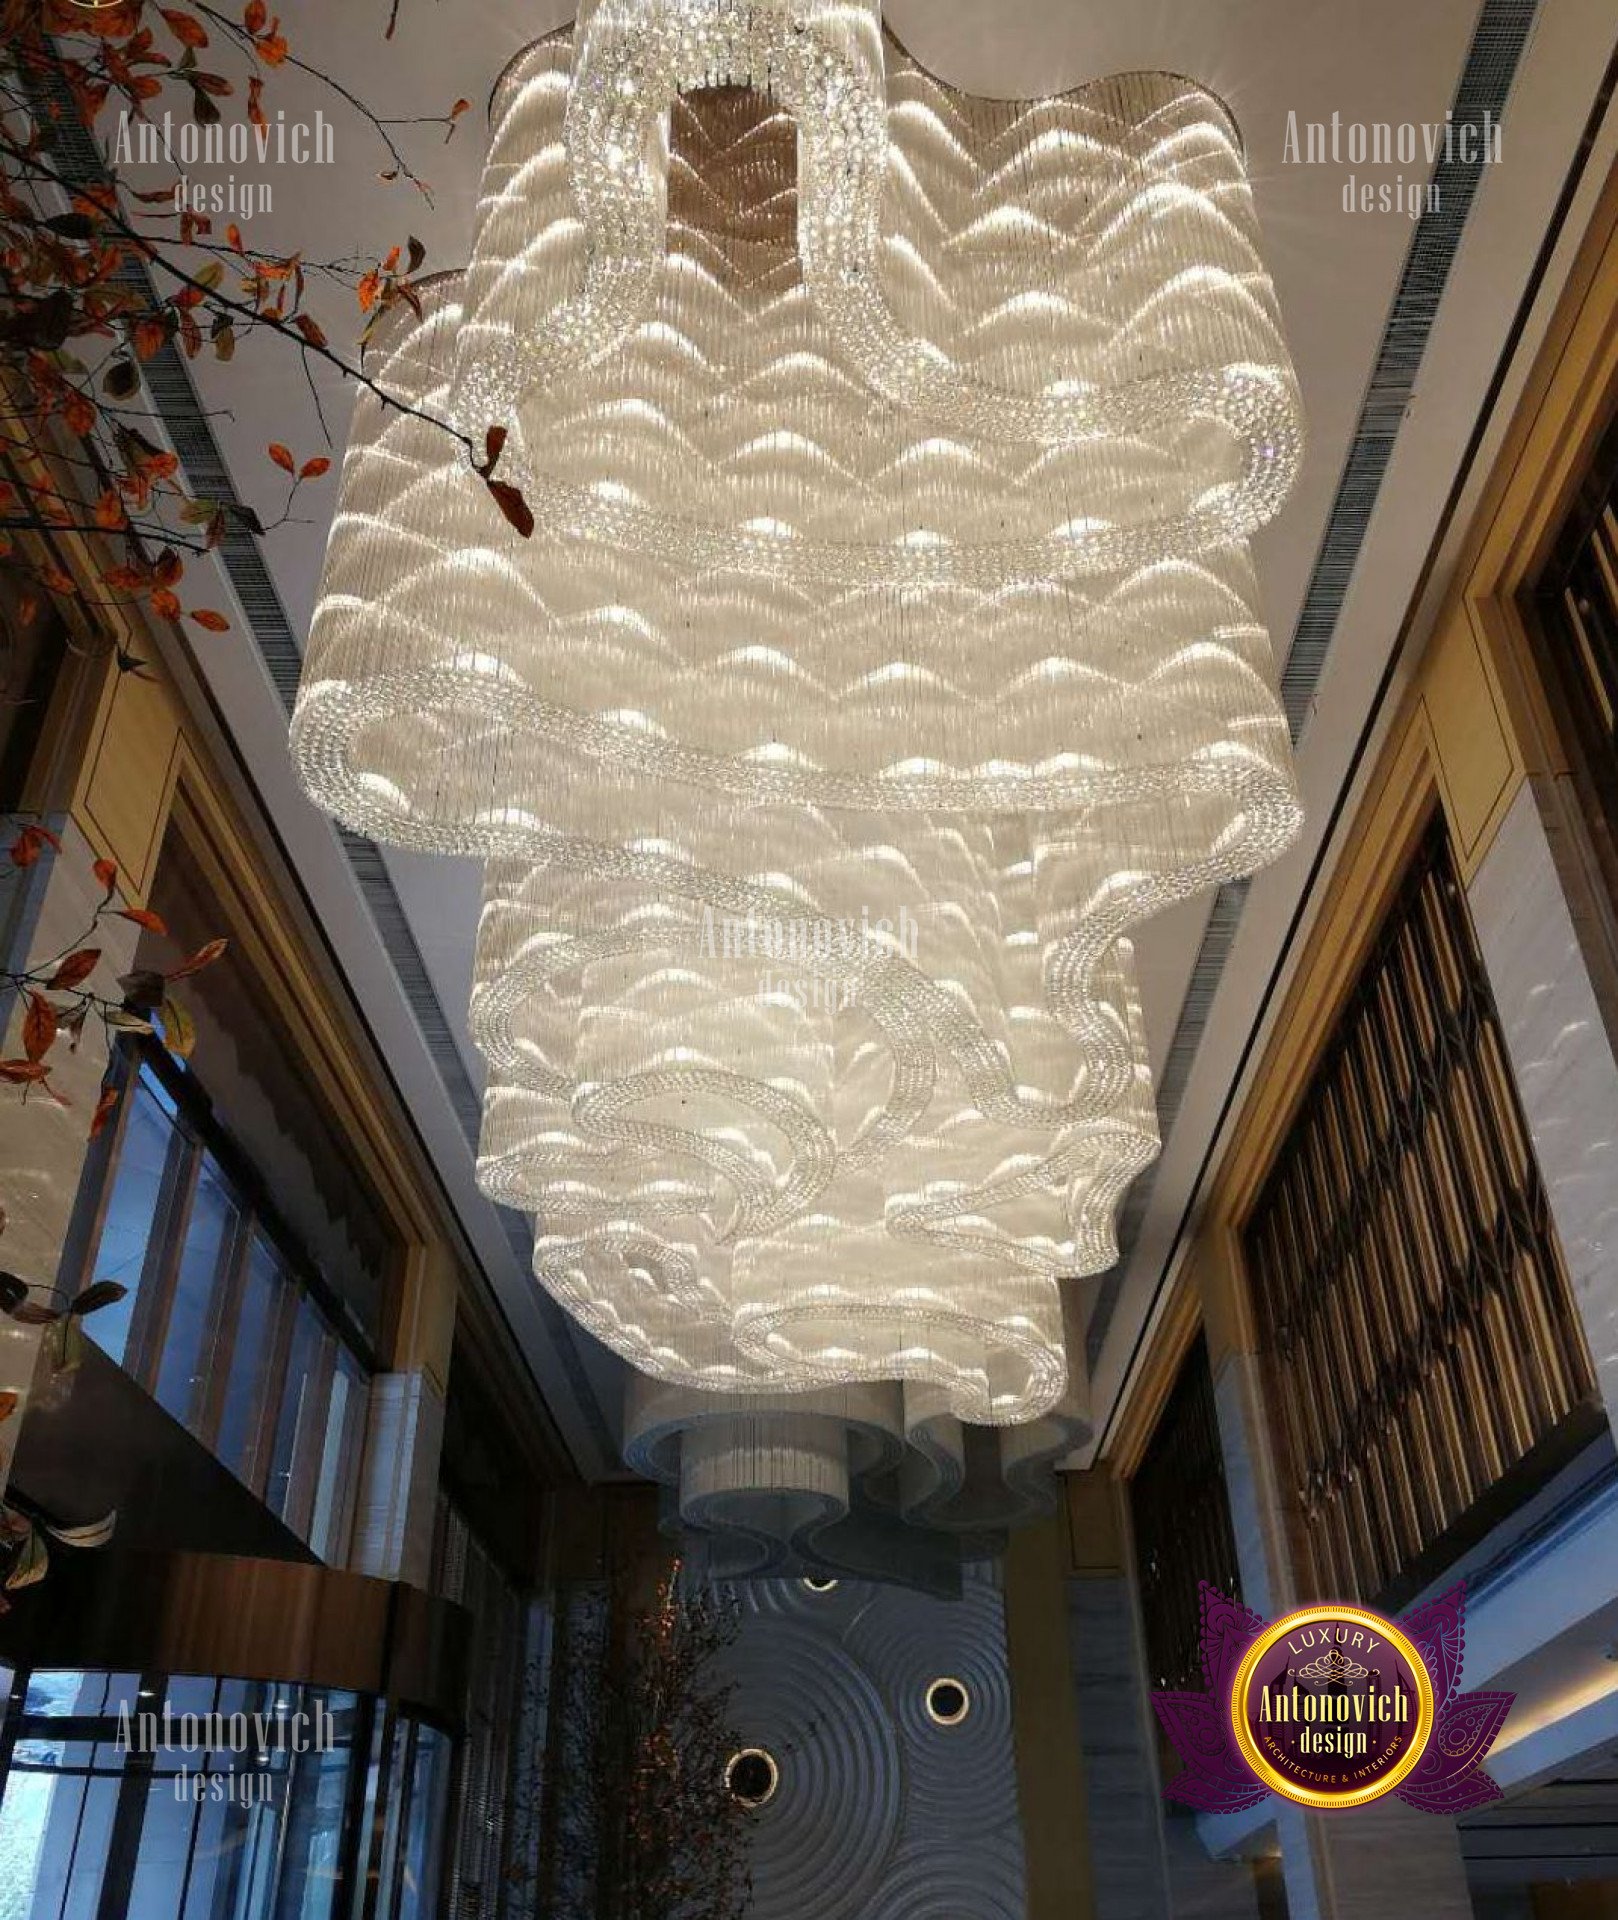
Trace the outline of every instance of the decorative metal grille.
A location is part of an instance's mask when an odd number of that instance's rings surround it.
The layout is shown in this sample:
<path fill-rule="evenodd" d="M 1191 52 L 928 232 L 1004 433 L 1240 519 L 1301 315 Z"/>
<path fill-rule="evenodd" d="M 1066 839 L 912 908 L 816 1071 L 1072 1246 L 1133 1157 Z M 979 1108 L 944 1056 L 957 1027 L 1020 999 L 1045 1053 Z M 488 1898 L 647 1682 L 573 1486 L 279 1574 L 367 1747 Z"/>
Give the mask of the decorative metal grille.
<path fill-rule="evenodd" d="M 1239 1596 L 1240 1580 L 1206 1340 L 1199 1335 L 1181 1368 L 1143 1460 L 1130 1483 L 1130 1506 L 1148 1662 L 1154 1689 L 1201 1688 L 1199 1583 L 1205 1581 L 1231 1596 Z"/>
<path fill-rule="evenodd" d="M 1433 822 L 1339 1021 L 1244 1237 L 1268 1357 L 1271 1401 L 1317 1593 L 1370 1600 L 1403 1598 L 1483 1532 L 1495 1516 L 1492 1490 L 1513 1493 L 1563 1459 L 1594 1393 L 1593 1374 L 1506 1059 L 1499 1024 L 1441 819 Z"/>

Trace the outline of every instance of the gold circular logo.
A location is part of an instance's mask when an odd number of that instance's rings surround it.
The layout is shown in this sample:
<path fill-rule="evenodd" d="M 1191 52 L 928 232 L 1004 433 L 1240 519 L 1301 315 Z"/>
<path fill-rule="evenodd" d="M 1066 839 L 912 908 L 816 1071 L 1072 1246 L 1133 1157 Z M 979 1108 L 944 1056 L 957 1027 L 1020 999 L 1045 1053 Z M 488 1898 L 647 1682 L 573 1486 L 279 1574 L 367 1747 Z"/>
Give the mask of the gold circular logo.
<path fill-rule="evenodd" d="M 1368 1609 L 1328 1603 L 1299 1609 L 1270 1625 L 1246 1652 L 1233 1682 L 1228 1709 L 1233 1736 L 1246 1763 L 1270 1790 L 1314 1810 L 1359 1807 L 1395 1789 L 1420 1762 L 1432 1734 L 1435 1706 L 1431 1676 L 1415 1644 L 1394 1623 Z"/>

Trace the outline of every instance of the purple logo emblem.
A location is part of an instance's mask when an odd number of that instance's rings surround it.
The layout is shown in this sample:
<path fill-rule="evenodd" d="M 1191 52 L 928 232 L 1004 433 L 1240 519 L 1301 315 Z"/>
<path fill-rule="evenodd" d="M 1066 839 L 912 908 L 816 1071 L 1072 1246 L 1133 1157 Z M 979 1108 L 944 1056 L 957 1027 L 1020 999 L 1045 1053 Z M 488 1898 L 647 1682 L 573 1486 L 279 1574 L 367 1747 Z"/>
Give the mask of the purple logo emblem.
<path fill-rule="evenodd" d="M 1499 1798 L 1499 1789 L 1482 1767 L 1515 1697 L 1504 1692 L 1459 1692 L 1464 1646 L 1464 1584 L 1394 1621 L 1361 1607 L 1329 1603 L 1302 1608 L 1271 1624 L 1206 1584 L 1200 1587 L 1202 1663 L 1207 1693 L 1153 1693 L 1154 1710 L 1186 1766 L 1164 1794 L 1205 1812 L 1226 1812 L 1254 1805 L 1272 1791 L 1313 1809 L 1352 1809 L 1390 1792 L 1425 1811 L 1452 1814 Z"/>

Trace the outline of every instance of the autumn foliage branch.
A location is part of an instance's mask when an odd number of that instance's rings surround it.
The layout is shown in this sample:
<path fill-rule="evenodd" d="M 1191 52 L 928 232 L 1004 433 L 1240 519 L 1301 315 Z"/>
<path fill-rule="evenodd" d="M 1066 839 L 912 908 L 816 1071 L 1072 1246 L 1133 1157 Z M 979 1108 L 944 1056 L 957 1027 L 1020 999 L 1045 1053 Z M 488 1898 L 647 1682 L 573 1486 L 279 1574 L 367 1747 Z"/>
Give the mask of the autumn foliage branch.
<path fill-rule="evenodd" d="M 147 908 L 119 904 L 117 868 L 111 860 L 95 860 L 92 875 L 102 896 L 86 927 L 59 951 L 29 964 L 0 969 L 0 980 L 21 1009 L 17 1055 L 0 1059 L 0 1082 L 20 1088 L 24 1100 L 37 1093 L 64 1107 L 70 1102 L 52 1083 L 51 1073 L 63 1050 L 75 1055 L 92 1020 L 101 1026 L 109 1054 L 119 1038 L 162 1035 L 163 1043 L 179 1058 L 189 1057 L 195 1038 L 194 1022 L 172 987 L 212 966 L 227 950 L 227 940 L 215 938 L 168 970 L 139 969 L 116 978 L 116 996 L 98 981 L 105 953 L 97 938 L 104 921 L 117 918 L 160 936 L 169 931 L 159 915 Z M 60 855 L 60 836 L 40 822 L 17 822 L 3 857 L 13 878 L 36 865 L 47 848 Z M 89 1121 L 89 1137 L 96 1138 L 117 1109 L 121 1084 L 110 1070 Z"/>
<path fill-rule="evenodd" d="M 279 71 L 295 69 L 329 91 L 381 143 L 382 177 L 429 196 L 428 185 L 409 164 L 397 129 L 428 124 L 451 136 L 469 103 L 458 99 L 441 117 L 384 118 L 344 83 L 298 57 L 264 0 L 247 0 L 238 17 L 200 0 L 119 0 L 90 9 L 71 0 L 0 0 L 0 555 L 46 593 L 96 604 L 143 603 L 154 615 L 220 633 L 230 623 L 217 609 L 185 606 L 186 561 L 219 546 L 233 530 L 269 534 L 291 517 L 299 487 L 326 474 L 332 460 L 270 443 L 266 455 L 284 482 L 272 505 L 203 497 L 191 492 L 146 403 L 140 369 L 163 349 L 228 363 L 256 335 L 295 356 L 319 412 L 313 368 L 322 363 L 389 404 L 427 419 L 459 443 L 501 510 L 526 536 L 534 522 L 515 486 L 493 480 L 489 445 L 390 393 L 366 368 L 365 347 L 382 317 L 402 305 L 420 314 L 419 279 L 426 251 L 414 236 L 371 257 L 319 260 L 252 247 L 234 223 L 217 234 L 209 218 L 180 203 L 172 186 L 136 189 L 109 159 L 90 177 L 72 161 L 74 118 L 110 149 L 104 121 L 112 108 L 136 123 L 173 104 L 205 127 L 219 123 L 223 100 L 240 99 L 250 127 L 266 130 L 265 89 Z M 355 304 L 357 338 L 352 351 L 332 342 L 310 309 L 310 290 L 335 287 Z M 100 577 L 89 585 L 63 565 L 53 535 L 91 534 Z"/>
<path fill-rule="evenodd" d="M 557 1609 L 558 1629 L 551 1657 L 530 1671 L 519 1721 L 545 1730 L 532 1764 L 542 1785 L 537 1855 L 532 1867 L 512 1871 L 546 1912 L 570 1920 L 743 1920 L 751 1901 L 747 1807 L 731 1793 L 725 1769 L 741 1743 L 732 1720 L 733 1692 L 717 1659 L 739 1633 L 740 1613 L 728 1590 L 691 1582 L 677 1560 L 663 1573 L 650 1600 L 634 1600 L 620 1570 L 603 1589 L 564 1587 Z"/>

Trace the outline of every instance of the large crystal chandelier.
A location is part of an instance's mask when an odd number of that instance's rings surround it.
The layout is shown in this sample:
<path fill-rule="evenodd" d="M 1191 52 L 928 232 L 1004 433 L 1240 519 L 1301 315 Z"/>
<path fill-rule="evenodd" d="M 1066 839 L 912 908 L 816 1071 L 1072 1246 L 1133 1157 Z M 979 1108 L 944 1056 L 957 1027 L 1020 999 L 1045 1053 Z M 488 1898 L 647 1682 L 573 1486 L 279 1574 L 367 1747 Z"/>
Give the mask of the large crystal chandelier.
<path fill-rule="evenodd" d="M 685 1518 L 858 1560 L 861 1481 L 914 1518 L 968 1532 L 991 1524 L 962 1424 L 1000 1429 L 999 1512 L 1024 1504 L 1028 1468 L 1083 1431 L 1061 1280 L 1112 1264 L 1117 1203 L 1157 1146 L 1130 931 L 1166 905 L 1273 860 L 1299 823 L 1288 741 L 1245 541 L 1283 502 L 1300 458 L 1299 409 L 1234 129 L 1219 102 L 1183 79 L 1136 74 L 1037 102 L 979 101 L 941 85 L 882 28 L 876 0 L 602 0 L 517 60 L 498 85 L 472 258 L 378 343 L 377 381 L 408 409 L 359 398 L 292 737 L 308 791 L 350 826 L 393 844 L 487 860 L 471 1026 L 489 1067 L 479 1178 L 493 1197 L 535 1214 L 537 1279 L 639 1372 L 627 1415 L 629 1457 L 674 1486 Z M 453 418 L 478 445 L 495 425 L 539 528 L 520 540 L 431 416 Z"/>

